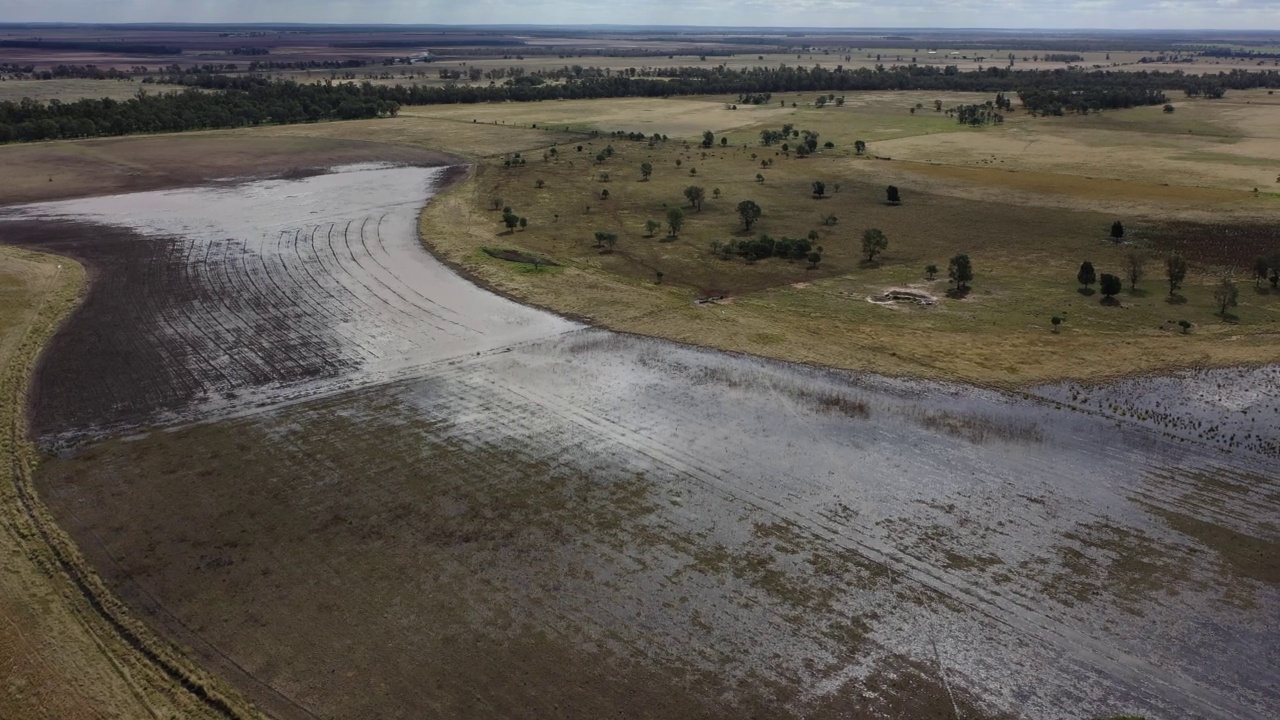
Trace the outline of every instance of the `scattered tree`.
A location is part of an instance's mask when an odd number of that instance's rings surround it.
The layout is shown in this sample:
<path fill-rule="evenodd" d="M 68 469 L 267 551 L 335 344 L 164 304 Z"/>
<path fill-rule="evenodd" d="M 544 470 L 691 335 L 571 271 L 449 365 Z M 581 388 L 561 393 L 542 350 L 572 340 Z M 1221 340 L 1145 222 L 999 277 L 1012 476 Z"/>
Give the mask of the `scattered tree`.
<path fill-rule="evenodd" d="M 707 130 L 703 132 L 702 147 L 709 148 L 713 146 L 715 139 L 714 132 Z"/>
<path fill-rule="evenodd" d="M 812 184 L 812 193 L 815 198 L 820 198 L 824 197 L 826 185 L 823 181 L 814 181 Z"/>
<path fill-rule="evenodd" d="M 829 214 L 823 218 L 822 223 L 825 226 L 832 226 L 836 225 L 838 221 L 837 217 L 833 214 Z"/>
<path fill-rule="evenodd" d="M 656 284 L 662 284 L 665 274 L 662 270 L 655 270 Z"/>
<path fill-rule="evenodd" d="M 656 232 L 661 226 L 661 224 L 654 220 L 650 219 L 645 221 L 644 225 L 647 237 L 653 237 Z"/>
<path fill-rule="evenodd" d="M 1253 269 L 1255 288 L 1259 287 L 1260 282 L 1266 280 L 1268 276 L 1268 261 L 1264 258 L 1260 256 L 1254 259 Z"/>
<path fill-rule="evenodd" d="M 608 200 L 610 196 L 610 193 L 608 189 L 601 189 L 600 196 L 601 200 Z"/>
<path fill-rule="evenodd" d="M 1130 282 L 1131 291 L 1136 288 L 1136 282 L 1143 277 L 1145 269 L 1145 258 L 1143 254 L 1137 251 L 1131 251 L 1126 256 L 1126 275 Z"/>
<path fill-rule="evenodd" d="M 684 191 L 684 195 L 694 209 L 700 211 L 701 204 L 705 196 L 705 192 L 703 188 L 699 186 L 687 186 Z"/>
<path fill-rule="evenodd" d="M 757 183 L 763 183 L 765 180 L 764 176 L 761 174 L 757 173 L 755 177 Z"/>
<path fill-rule="evenodd" d="M 666 217 L 670 237 L 675 238 L 682 227 L 684 222 L 684 213 L 679 207 L 672 207 L 667 210 Z"/>
<path fill-rule="evenodd" d="M 617 234 L 604 231 L 597 231 L 593 234 L 596 241 L 596 247 L 604 247 L 606 252 L 611 252 L 618 239 Z"/>
<path fill-rule="evenodd" d="M 1125 229 L 1121 221 L 1117 220 L 1111 225 L 1110 236 L 1113 241 L 1118 242 L 1124 238 L 1125 233 Z"/>
<path fill-rule="evenodd" d="M 519 218 L 519 226 L 521 230 L 527 229 L 528 223 L 527 218 L 523 216 Z"/>
<path fill-rule="evenodd" d="M 1172 113 L 1175 111 L 1175 107 L 1171 104 L 1165 104 L 1163 107 L 1163 113 Z"/>
<path fill-rule="evenodd" d="M 750 232 L 752 225 L 762 216 L 762 210 L 758 204 L 751 200 L 744 200 L 738 204 L 737 210 L 743 222 L 746 231 Z"/>
<path fill-rule="evenodd" d="M 816 269 L 822 258 L 821 253 L 816 251 L 813 251 L 808 254 L 807 258 L 809 262 L 809 269 Z"/>
<path fill-rule="evenodd" d="M 1051 322 L 1053 326 L 1053 332 L 1055 333 L 1059 332 L 1059 328 L 1063 321 L 1063 317 L 1055 315 L 1051 317 Z"/>
<path fill-rule="evenodd" d="M 1093 265 L 1090 261 L 1084 261 L 1080 267 L 1077 276 L 1077 281 L 1087 289 L 1098 280 L 1095 269 Z"/>
<path fill-rule="evenodd" d="M 967 254 L 961 253 L 950 259 L 949 266 L 949 277 L 951 282 L 955 283 L 957 292 L 962 292 L 968 289 L 968 283 L 972 281 L 974 277 L 973 267 L 970 259 Z"/>
<path fill-rule="evenodd" d="M 719 199 L 721 196 L 721 191 L 718 187 L 713 189 L 712 194 L 713 199 Z"/>
<path fill-rule="evenodd" d="M 640 169 L 643 181 L 648 181 L 652 175 L 653 169 L 652 163 L 645 162 L 640 165 Z"/>
<path fill-rule="evenodd" d="M 499 196 L 496 196 L 491 199 L 491 203 L 492 209 L 497 210 L 503 208 L 503 198 Z"/>
<path fill-rule="evenodd" d="M 1119 293 L 1122 289 L 1122 281 L 1120 277 L 1111 274 L 1103 273 L 1100 278 L 1100 288 L 1104 297 L 1102 302 L 1113 302 L 1113 296 Z"/>
<path fill-rule="evenodd" d="M 1182 330 L 1183 334 L 1187 334 L 1192 326 L 1192 323 L 1185 319 L 1183 319 L 1178 321 L 1178 325 Z"/>
<path fill-rule="evenodd" d="M 1173 254 L 1168 257 L 1166 261 L 1166 276 L 1169 283 L 1170 291 L 1169 289 L 1170 297 L 1174 295 L 1187 275 L 1187 264 L 1185 260 L 1181 255 Z"/>
<path fill-rule="evenodd" d="M 514 232 L 514 229 L 519 225 L 519 216 L 515 214 L 508 209 L 505 209 L 502 220 L 508 231 L 509 232 Z"/>
<path fill-rule="evenodd" d="M 604 163 L 606 159 L 606 155 L 602 152 L 601 152 L 596 155 L 595 159 L 597 163 Z"/>
<path fill-rule="evenodd" d="M 855 152 L 857 155 L 861 155 L 865 154 L 866 150 L 866 143 L 861 140 L 856 140 L 854 144 Z"/>
<path fill-rule="evenodd" d="M 934 280 L 939 271 L 938 265 L 934 264 L 928 264 L 925 269 L 926 276 L 928 280 Z"/>
<path fill-rule="evenodd" d="M 1233 281 L 1227 277 L 1223 277 L 1215 288 L 1213 296 L 1219 307 L 1219 314 L 1225 317 L 1227 309 L 1233 307 L 1237 307 L 1238 295 L 1238 289 Z"/>
<path fill-rule="evenodd" d="M 886 188 L 887 202 L 894 205 L 900 204 L 901 200 L 898 188 L 895 186 L 891 185 Z"/>
<path fill-rule="evenodd" d="M 862 238 L 862 251 L 868 255 L 868 262 L 874 261 L 874 256 L 878 253 L 886 249 L 888 245 L 888 240 L 884 233 L 878 229 L 872 228 L 865 231 Z"/>
<path fill-rule="evenodd" d="M 545 181 L 540 178 L 535 181 L 535 188 L 540 189 L 545 188 Z"/>

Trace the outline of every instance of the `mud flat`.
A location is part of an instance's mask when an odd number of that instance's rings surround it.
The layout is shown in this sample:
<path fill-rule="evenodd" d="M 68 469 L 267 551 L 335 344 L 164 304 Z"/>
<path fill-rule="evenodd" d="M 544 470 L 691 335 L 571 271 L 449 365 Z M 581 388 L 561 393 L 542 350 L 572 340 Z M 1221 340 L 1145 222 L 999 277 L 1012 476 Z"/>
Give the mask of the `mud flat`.
<path fill-rule="evenodd" d="M 46 358 L 32 411 L 44 446 L 69 448 L 41 466 L 40 487 L 56 513 L 122 595 L 152 621 L 265 702 L 282 717 L 707 716 L 1078 718 L 1125 712 L 1157 717 L 1270 718 L 1280 706 L 1277 618 L 1280 613 L 1280 487 L 1268 445 L 1219 434 L 1167 434 L 1141 415 L 1142 408 L 1248 430 L 1251 438 L 1280 436 L 1274 368 L 1239 371 L 1221 386 L 1251 388 L 1227 403 L 1206 392 L 1190 411 L 1181 402 L 1190 380 L 1140 380 L 1094 388 L 1061 385 L 1019 394 L 808 368 L 591 330 L 505 301 L 455 278 L 417 247 L 412 220 L 431 188 L 432 171 L 366 167 L 298 180 L 29 207 L 18 220 L 56 219 L 71 236 L 89 223 L 117 228 L 103 254 L 159 259 L 101 271 L 98 288 Z M 66 247 L 105 269 L 113 263 L 81 235 Z M 1114 399 L 1103 409 L 1080 394 Z"/>
<path fill-rule="evenodd" d="M 91 198 L 18 207 L 0 214 L 6 236 L 18 243 L 83 259 L 96 275 L 86 303 L 47 352 L 33 402 L 33 431 L 38 435 L 169 421 L 360 384 L 465 352 L 483 351 L 569 329 L 573 325 L 476 290 L 422 253 L 414 232 L 418 210 L 450 170 L 370 164 L 345 166 L 311 177 Z"/>

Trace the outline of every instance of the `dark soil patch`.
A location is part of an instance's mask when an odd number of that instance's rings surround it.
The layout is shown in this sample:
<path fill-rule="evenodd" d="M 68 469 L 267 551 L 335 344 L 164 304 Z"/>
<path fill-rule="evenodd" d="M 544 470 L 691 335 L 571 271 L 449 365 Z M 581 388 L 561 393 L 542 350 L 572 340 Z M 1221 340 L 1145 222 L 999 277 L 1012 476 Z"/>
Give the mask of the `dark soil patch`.
<path fill-rule="evenodd" d="M 1179 253 L 1190 261 L 1200 264 L 1226 266 L 1248 270 L 1252 267 L 1254 259 L 1260 256 L 1266 258 L 1280 256 L 1280 224 L 1247 224 L 1199 223 L 1178 221 L 1158 224 L 1149 230 L 1149 238 L 1153 246 L 1163 251 Z"/>

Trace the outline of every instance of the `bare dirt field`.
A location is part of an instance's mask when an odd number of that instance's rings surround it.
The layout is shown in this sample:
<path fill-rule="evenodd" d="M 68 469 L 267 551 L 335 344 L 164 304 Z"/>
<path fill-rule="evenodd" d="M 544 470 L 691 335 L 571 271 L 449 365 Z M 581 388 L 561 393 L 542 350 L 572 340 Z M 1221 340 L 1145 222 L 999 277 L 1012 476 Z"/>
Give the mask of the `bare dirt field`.
<path fill-rule="evenodd" d="M 585 329 L 472 288 L 414 249 L 413 213 L 429 192 L 430 170 L 357 168 L 335 174 L 17 208 L 9 214 L 50 222 L 47 242 L 91 222 L 119 229 L 102 254 L 156 258 L 131 295 L 106 281 L 86 305 L 86 317 L 119 317 L 140 298 L 177 297 L 139 312 L 121 354 L 163 347 L 168 364 L 142 363 L 108 394 L 135 399 L 126 436 L 109 430 L 110 402 L 83 403 L 43 415 L 41 398 L 69 396 L 68 377 L 108 378 L 92 367 L 110 352 L 65 352 L 103 326 L 72 321 L 37 377 L 35 412 L 44 448 L 64 447 L 40 466 L 40 490 L 112 585 L 138 612 L 281 717 L 474 717 L 720 716 L 1076 718 L 1115 713 L 1261 719 L 1275 712 L 1276 651 L 1278 487 L 1270 477 L 1280 425 L 1275 368 L 1227 371 L 1121 385 L 1048 385 L 1018 394 L 809 368 Z M 345 380 L 300 370 L 284 385 L 273 367 L 301 367 L 329 357 Z M 207 383 L 204 395 L 173 396 L 186 377 Z M 1175 399 L 1191 395 L 1198 404 L 1183 412 Z"/>
<path fill-rule="evenodd" d="M 0 206 L 27 202 L 197 185 L 216 179 L 294 175 L 332 166 L 358 162 L 386 162 L 425 165 L 449 164 L 452 158 L 438 151 L 345 139 L 290 137 L 248 137 L 225 132 L 142 137 L 114 138 L 68 142 L 21 144 L 0 147 L 0 160 L 8 170 L 0 184 Z"/>

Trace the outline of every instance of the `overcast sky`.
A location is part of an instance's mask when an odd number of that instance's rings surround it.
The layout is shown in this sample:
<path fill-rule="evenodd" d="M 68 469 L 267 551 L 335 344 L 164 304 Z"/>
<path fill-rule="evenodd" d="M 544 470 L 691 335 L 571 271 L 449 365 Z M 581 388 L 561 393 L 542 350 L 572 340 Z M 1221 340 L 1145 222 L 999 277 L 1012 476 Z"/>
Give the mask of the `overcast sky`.
<path fill-rule="evenodd" d="M 1180 29 L 1280 30 L 1280 0 L 625 0 L 556 0 L 537 2 L 514 0 L 0 0 L 0 22 L 283 22 L 501 24 L 634 24 L 783 26 Z"/>

